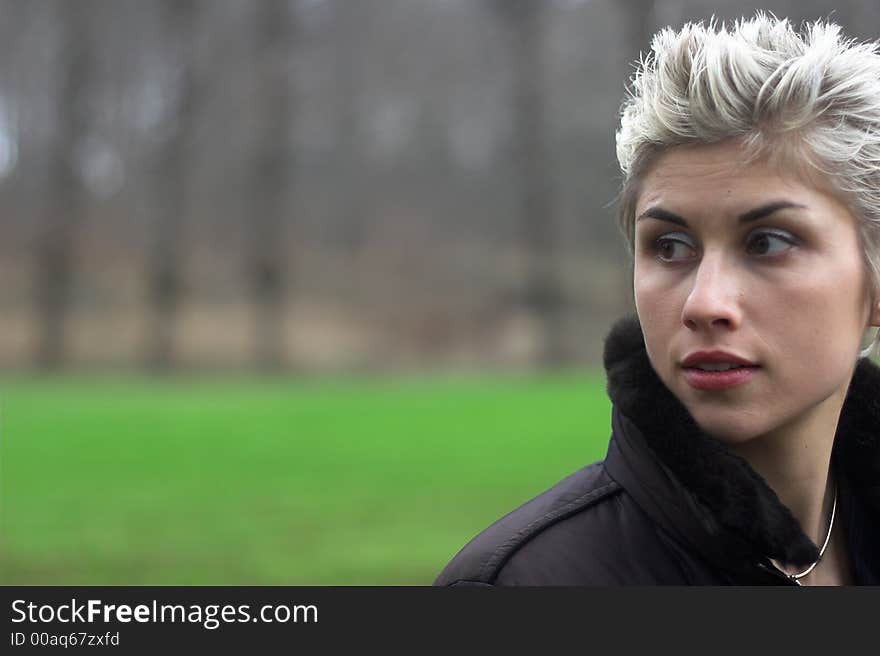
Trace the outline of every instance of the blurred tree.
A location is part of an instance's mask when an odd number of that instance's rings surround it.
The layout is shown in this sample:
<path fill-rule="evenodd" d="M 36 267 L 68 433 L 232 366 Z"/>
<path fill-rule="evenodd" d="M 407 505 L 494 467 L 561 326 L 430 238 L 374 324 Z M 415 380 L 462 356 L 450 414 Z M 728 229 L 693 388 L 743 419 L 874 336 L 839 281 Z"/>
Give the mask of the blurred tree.
<path fill-rule="evenodd" d="M 621 0 L 618 5 L 624 16 L 625 26 L 627 33 L 626 37 L 630 45 L 629 49 L 632 53 L 630 60 L 638 60 L 641 55 L 649 53 L 651 49 L 651 40 L 654 32 L 663 26 L 658 24 L 658 19 L 656 9 L 656 0 Z"/>
<path fill-rule="evenodd" d="M 618 6 L 623 15 L 630 62 L 635 62 L 650 53 L 653 34 L 663 26 L 659 22 L 657 13 L 656 0 L 622 0 Z M 624 286 L 620 291 L 624 298 L 631 298 L 633 291 L 633 267 L 626 267 L 626 274 L 623 278 Z M 676 9 L 667 7 L 667 12 Z"/>
<path fill-rule="evenodd" d="M 250 268 L 256 306 L 256 363 L 259 368 L 269 370 L 280 368 L 284 361 L 283 327 L 284 281 L 285 257 L 290 255 L 284 249 L 283 230 L 289 206 L 287 202 L 287 190 L 292 185 L 291 119 L 293 112 L 292 85 L 292 44 L 295 38 L 294 18 L 290 4 L 284 0 L 265 0 L 256 5 L 254 42 L 256 46 L 257 86 L 255 104 L 260 113 L 249 197 L 251 214 L 248 218 L 251 241 Z"/>
<path fill-rule="evenodd" d="M 147 366 L 156 369 L 164 369 L 173 364 L 173 341 L 176 314 L 181 300 L 182 287 L 181 264 L 181 238 L 182 226 L 187 209 L 187 200 L 193 159 L 191 155 L 193 135 L 199 102 L 200 79 L 195 72 L 194 35 L 198 6 L 195 0 L 163 0 L 159 7 L 162 30 L 173 53 L 172 65 L 176 73 L 172 78 L 174 87 L 168 90 L 173 102 L 166 115 L 166 127 L 156 161 L 157 169 L 154 178 L 158 192 L 154 195 L 157 202 L 154 238 L 149 265 L 149 297 L 152 311 L 150 337 L 147 353 Z"/>
<path fill-rule="evenodd" d="M 347 0 L 334 0 L 333 5 L 334 32 L 332 36 L 334 47 L 334 75 L 336 94 L 334 101 L 334 130 L 337 147 L 338 177 L 341 240 L 348 255 L 353 256 L 359 251 L 365 238 L 364 203 L 362 176 L 364 171 L 364 148 L 361 125 L 363 112 L 360 86 L 363 78 L 361 65 L 366 45 L 362 32 L 366 8 L 364 3 Z"/>
<path fill-rule="evenodd" d="M 546 6 L 541 0 L 490 0 L 491 4 L 509 28 L 514 77 L 512 95 L 516 187 L 521 193 L 520 201 L 523 243 L 528 258 L 523 298 L 526 309 L 541 325 L 540 351 L 535 356 L 537 366 L 552 366 L 565 361 L 566 356 L 562 328 L 563 296 L 555 259 L 557 222 L 554 212 L 550 159 L 547 152 L 546 75 L 544 58 Z"/>
<path fill-rule="evenodd" d="M 40 334 L 36 346 L 36 366 L 52 369 L 63 365 L 66 358 L 65 347 L 67 322 L 73 285 L 75 236 L 83 221 L 86 211 L 87 195 L 80 169 L 82 152 L 90 128 L 89 93 L 91 89 L 94 65 L 90 38 L 90 14 L 77 3 L 59 2 L 54 4 L 54 17 L 60 43 L 57 52 L 57 93 L 55 100 L 57 118 L 53 135 L 48 148 L 49 204 L 48 213 L 37 239 L 37 275 L 36 304 Z"/>

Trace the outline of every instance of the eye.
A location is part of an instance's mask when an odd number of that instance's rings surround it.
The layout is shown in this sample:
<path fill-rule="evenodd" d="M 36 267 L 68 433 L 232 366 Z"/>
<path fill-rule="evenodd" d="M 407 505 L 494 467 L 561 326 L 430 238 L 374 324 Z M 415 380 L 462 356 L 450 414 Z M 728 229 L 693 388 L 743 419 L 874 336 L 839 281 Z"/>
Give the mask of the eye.
<path fill-rule="evenodd" d="M 662 236 L 656 239 L 654 243 L 654 250 L 658 258 L 663 261 L 670 262 L 684 260 L 694 257 L 696 253 L 694 248 L 690 243 L 676 233 Z"/>
<path fill-rule="evenodd" d="M 783 232 L 773 232 L 763 231 L 761 232 L 752 233 L 747 240 L 746 250 L 750 255 L 767 256 L 776 255 L 785 252 L 795 245 L 795 238 L 790 234 Z"/>

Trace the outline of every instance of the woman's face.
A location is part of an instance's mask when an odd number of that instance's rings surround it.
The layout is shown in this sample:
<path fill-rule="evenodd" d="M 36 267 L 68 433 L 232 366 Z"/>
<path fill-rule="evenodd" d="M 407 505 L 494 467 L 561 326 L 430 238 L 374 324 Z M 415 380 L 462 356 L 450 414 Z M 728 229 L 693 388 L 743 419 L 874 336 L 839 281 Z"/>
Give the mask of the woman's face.
<path fill-rule="evenodd" d="M 728 443 L 741 443 L 783 428 L 801 425 L 822 413 L 836 421 L 853 371 L 865 327 L 878 321 L 871 309 L 855 221 L 848 209 L 829 193 L 782 168 L 761 161 L 746 164 L 739 146 L 734 141 L 719 144 L 675 147 L 662 154 L 642 182 L 636 208 L 634 284 L 635 299 L 649 357 L 655 371 L 706 432 Z M 748 365 L 726 371 L 710 371 L 735 364 Z"/>

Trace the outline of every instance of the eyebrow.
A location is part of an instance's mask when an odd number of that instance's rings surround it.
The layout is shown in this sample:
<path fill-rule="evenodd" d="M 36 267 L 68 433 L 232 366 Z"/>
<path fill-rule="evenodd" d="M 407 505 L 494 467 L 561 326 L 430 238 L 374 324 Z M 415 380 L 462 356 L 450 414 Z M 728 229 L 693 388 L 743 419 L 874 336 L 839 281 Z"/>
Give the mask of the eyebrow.
<path fill-rule="evenodd" d="M 778 211 L 785 209 L 806 209 L 806 206 L 786 201 L 775 201 L 750 210 L 739 215 L 738 220 L 740 224 L 750 223 L 770 215 Z M 686 227 L 689 227 L 687 221 L 682 217 L 659 206 L 648 208 L 648 209 L 637 218 L 637 222 L 645 218 L 652 218 L 665 221 Z"/>

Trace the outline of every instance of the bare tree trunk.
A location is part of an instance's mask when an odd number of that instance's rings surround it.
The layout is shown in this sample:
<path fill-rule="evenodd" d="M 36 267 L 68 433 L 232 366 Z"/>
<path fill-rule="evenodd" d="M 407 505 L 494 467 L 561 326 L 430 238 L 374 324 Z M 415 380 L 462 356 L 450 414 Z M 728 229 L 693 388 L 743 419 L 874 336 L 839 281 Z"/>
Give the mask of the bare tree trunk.
<path fill-rule="evenodd" d="M 636 62 L 651 51 L 651 42 L 654 32 L 662 26 L 657 24 L 659 19 L 655 0 L 621 0 L 618 5 L 623 15 L 626 32 L 624 36 L 629 44 L 629 61 Z M 625 288 L 621 292 L 621 297 L 626 300 L 624 307 L 627 312 L 631 312 L 635 309 L 634 292 L 633 265 L 630 265 L 623 279 Z M 674 3 L 667 3 L 665 10 L 672 18 L 682 9 Z"/>
<path fill-rule="evenodd" d="M 40 334 L 35 355 L 37 367 L 54 370 L 65 363 L 65 340 L 74 268 L 74 239 L 86 209 L 86 193 L 77 170 L 76 149 L 89 129 L 87 99 L 92 67 L 88 26 L 89 12 L 74 2 L 55 3 L 62 42 L 59 51 L 58 93 L 57 97 L 58 117 L 56 131 L 49 155 L 49 213 L 38 237 L 37 250 L 38 265 L 37 306 Z"/>
<path fill-rule="evenodd" d="M 288 3 L 281 0 L 265 0 L 257 4 L 256 42 L 258 46 L 257 61 L 258 88 L 257 101 L 261 116 L 252 180 L 251 253 L 250 262 L 256 306 L 256 365 L 264 370 L 277 370 L 283 365 L 284 271 L 283 229 L 287 210 L 286 191 L 292 181 L 292 154 L 289 146 L 292 105 L 290 70 L 291 44 L 294 38 L 294 26 Z"/>
<path fill-rule="evenodd" d="M 336 99 L 334 103 L 337 152 L 339 159 L 339 176 L 340 232 L 347 255 L 354 256 L 361 250 L 365 236 L 365 228 L 363 182 L 363 146 L 359 124 L 361 115 L 360 102 L 361 71 L 360 65 L 363 55 L 363 41 L 360 37 L 365 15 L 364 3 L 347 0 L 334 0 L 334 64 Z"/>
<path fill-rule="evenodd" d="M 149 276 L 149 298 L 152 311 L 150 337 L 146 358 L 147 366 L 154 369 L 167 369 L 174 362 L 174 335 L 175 321 L 182 296 L 181 253 L 181 229 L 186 215 L 192 142 L 198 91 L 198 81 L 194 67 L 194 54 L 192 46 L 197 6 L 192 0 L 164 0 L 161 6 L 163 30 L 177 58 L 181 73 L 174 91 L 176 101 L 173 115 L 168 117 L 170 127 L 157 158 L 155 205 L 156 213 Z"/>
<path fill-rule="evenodd" d="M 656 4 L 656 0 L 620 0 L 619 7 L 624 16 L 627 33 L 626 37 L 630 45 L 631 54 L 630 59 L 635 62 L 642 53 L 647 54 L 650 50 L 652 35 L 660 26 L 656 24 L 658 18 Z M 674 12 L 675 8 L 667 10 Z"/>
<path fill-rule="evenodd" d="M 517 187 L 521 194 L 521 215 L 524 243 L 528 256 L 524 298 L 525 307 L 541 323 L 542 345 L 536 356 L 536 365 L 551 366 L 561 364 L 566 357 L 562 324 L 564 300 L 556 260 L 556 230 L 549 154 L 547 150 L 547 125 L 545 93 L 544 33 L 546 18 L 546 10 L 541 0 L 498 0 L 496 5 L 508 21 L 511 30 L 514 71 L 513 99 Z"/>

